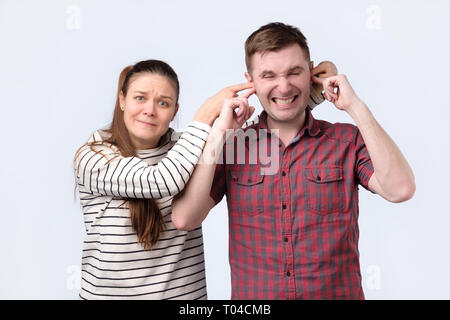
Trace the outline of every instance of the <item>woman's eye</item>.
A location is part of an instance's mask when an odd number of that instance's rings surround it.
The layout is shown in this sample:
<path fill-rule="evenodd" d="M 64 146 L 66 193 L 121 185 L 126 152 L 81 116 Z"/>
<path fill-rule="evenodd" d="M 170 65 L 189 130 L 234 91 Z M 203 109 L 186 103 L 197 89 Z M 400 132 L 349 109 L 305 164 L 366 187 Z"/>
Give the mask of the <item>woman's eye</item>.
<path fill-rule="evenodd" d="M 144 97 L 142 96 L 137 96 L 135 99 L 139 101 L 143 101 L 144 99 Z"/>
<path fill-rule="evenodd" d="M 168 106 L 168 103 L 164 101 L 160 101 L 159 104 L 163 106 Z"/>

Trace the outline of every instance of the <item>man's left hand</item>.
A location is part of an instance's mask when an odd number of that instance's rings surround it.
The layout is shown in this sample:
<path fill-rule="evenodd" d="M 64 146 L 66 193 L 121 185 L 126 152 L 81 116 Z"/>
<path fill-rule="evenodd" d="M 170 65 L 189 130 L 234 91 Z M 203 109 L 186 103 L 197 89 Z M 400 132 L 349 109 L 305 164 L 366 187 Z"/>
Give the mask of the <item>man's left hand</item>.
<path fill-rule="evenodd" d="M 346 76 L 342 74 L 327 78 L 323 81 L 324 93 L 324 97 L 329 101 L 333 103 L 338 109 L 343 110 L 348 112 L 350 108 L 357 105 L 361 103 L 361 101 L 356 94 L 350 84 Z"/>

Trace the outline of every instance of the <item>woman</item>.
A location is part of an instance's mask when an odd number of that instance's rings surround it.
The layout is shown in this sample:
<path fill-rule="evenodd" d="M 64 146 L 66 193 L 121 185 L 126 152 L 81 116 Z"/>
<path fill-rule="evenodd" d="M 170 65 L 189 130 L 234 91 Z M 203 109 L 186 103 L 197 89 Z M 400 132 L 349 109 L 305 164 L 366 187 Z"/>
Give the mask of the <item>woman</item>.
<path fill-rule="evenodd" d="M 143 299 L 207 299 L 206 288 L 202 231 L 201 227 L 189 232 L 176 230 L 171 221 L 171 204 L 173 196 L 180 192 L 188 181 L 201 154 L 212 125 L 221 112 L 224 99 L 236 96 L 239 91 L 251 88 L 251 83 L 228 87 L 206 101 L 198 110 L 193 120 L 179 139 L 168 126 L 178 111 L 179 85 L 177 75 L 169 65 L 159 60 L 147 60 L 126 68 L 121 73 L 112 124 L 109 129 L 96 131 L 85 145 L 78 150 L 75 157 L 74 166 L 86 230 L 82 260 L 82 283 L 80 295 L 82 299 L 120 298 Z M 254 109 L 242 104 L 236 114 L 241 124 L 249 118 Z M 245 97 L 252 94 L 251 89 Z"/>

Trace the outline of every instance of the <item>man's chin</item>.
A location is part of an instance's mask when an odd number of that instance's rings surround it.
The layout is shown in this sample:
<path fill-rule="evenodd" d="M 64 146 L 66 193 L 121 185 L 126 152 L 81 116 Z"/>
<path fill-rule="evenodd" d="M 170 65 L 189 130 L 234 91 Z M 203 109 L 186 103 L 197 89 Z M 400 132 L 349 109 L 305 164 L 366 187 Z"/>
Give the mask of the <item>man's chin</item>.
<path fill-rule="evenodd" d="M 269 117 L 278 122 L 290 122 L 301 117 L 306 108 L 306 107 L 302 108 L 297 106 L 297 107 L 282 109 L 284 108 L 274 108 L 269 111 L 271 112 L 266 111 Z"/>

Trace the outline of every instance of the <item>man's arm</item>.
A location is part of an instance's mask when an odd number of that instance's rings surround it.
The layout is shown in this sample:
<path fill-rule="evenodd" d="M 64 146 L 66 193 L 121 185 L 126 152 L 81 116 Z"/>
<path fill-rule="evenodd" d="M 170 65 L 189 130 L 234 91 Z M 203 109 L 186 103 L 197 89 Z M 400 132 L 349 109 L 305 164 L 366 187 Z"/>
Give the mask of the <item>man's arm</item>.
<path fill-rule="evenodd" d="M 324 83 L 324 95 L 326 99 L 334 103 L 337 108 L 346 111 L 356 123 L 365 143 L 374 167 L 374 172 L 369 181 L 369 189 L 391 202 L 401 202 L 411 199 L 415 192 L 415 187 L 414 174 L 407 161 L 397 146 L 378 123 L 368 108 L 356 95 L 344 74 L 338 76 L 327 78 Z M 334 91 L 335 87 L 338 89 L 336 93 Z"/>
<path fill-rule="evenodd" d="M 250 90 L 238 98 L 226 99 L 216 124 L 211 131 L 209 135 L 203 151 L 201 160 L 197 165 L 184 191 L 172 201 L 172 221 L 176 228 L 182 230 L 192 230 L 202 223 L 215 203 L 214 199 L 210 195 L 210 193 L 215 173 L 217 156 L 222 150 L 227 129 L 236 129 L 241 127 L 246 120 L 248 120 L 255 109 L 248 106 L 248 97 L 254 93 L 254 90 Z M 234 110 L 238 108 L 238 113 Z"/>
<path fill-rule="evenodd" d="M 216 162 L 210 160 L 222 149 L 224 132 L 214 126 L 208 138 L 201 159 L 197 165 L 186 187 L 172 202 L 172 222 L 177 229 L 188 231 L 194 229 L 203 222 L 209 212 L 215 205 L 214 199 L 210 196 L 210 192 L 214 178 L 216 166 Z"/>

